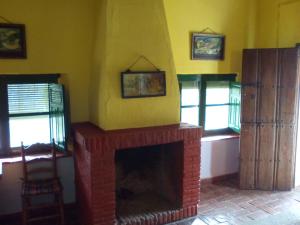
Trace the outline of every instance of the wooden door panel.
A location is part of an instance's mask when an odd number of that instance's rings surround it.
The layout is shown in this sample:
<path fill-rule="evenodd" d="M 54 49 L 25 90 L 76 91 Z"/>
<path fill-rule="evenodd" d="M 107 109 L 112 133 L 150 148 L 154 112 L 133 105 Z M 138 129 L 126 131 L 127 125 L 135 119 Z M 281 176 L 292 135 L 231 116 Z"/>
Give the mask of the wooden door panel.
<path fill-rule="evenodd" d="M 263 49 L 258 51 L 260 56 L 259 59 L 259 83 L 264 87 L 273 87 L 277 86 L 277 79 L 278 59 L 278 50 L 276 49 Z"/>
<path fill-rule="evenodd" d="M 280 58 L 280 72 L 279 83 L 280 87 L 296 87 L 298 83 L 297 65 L 298 61 L 297 52 L 298 52 L 296 48 L 284 48 L 279 50 Z"/>
<path fill-rule="evenodd" d="M 293 124 L 296 122 L 296 118 L 297 106 L 296 108 L 297 102 L 296 103 L 297 95 L 295 88 L 288 88 L 282 87 L 280 88 L 279 89 L 279 97 L 278 118 L 278 122 L 283 123 L 289 123 Z"/>
<path fill-rule="evenodd" d="M 280 123 L 295 123 L 296 121 L 297 107 L 298 91 L 297 91 L 299 80 L 299 76 L 297 73 L 297 48 L 287 48 L 285 49 L 280 49 L 280 65 L 279 88 L 279 102 L 278 119 Z"/>
<path fill-rule="evenodd" d="M 269 87 L 265 86 L 260 88 L 260 94 L 259 107 L 257 119 L 258 122 L 267 123 L 275 123 L 276 119 L 276 96 L 277 88 L 275 87 Z"/>
<path fill-rule="evenodd" d="M 278 53 L 278 49 L 263 49 L 258 51 L 260 56 L 259 59 L 259 97 L 260 95 L 259 102 L 259 111 L 257 121 L 259 122 L 268 123 L 275 122 L 276 112 L 276 97 L 277 87 Z"/>
<path fill-rule="evenodd" d="M 274 173 L 274 164 L 275 144 L 276 126 L 273 124 L 260 124 L 259 127 L 259 132 L 258 157 L 258 166 L 257 183 L 257 187 L 258 189 L 267 190 L 271 190 L 273 189 Z"/>
<path fill-rule="evenodd" d="M 280 57 L 280 71 L 278 92 L 279 98 L 279 104 L 277 118 L 278 116 L 278 141 L 276 155 L 277 159 L 276 164 L 276 179 L 275 188 L 278 190 L 289 190 L 293 188 L 294 184 L 295 155 L 296 141 L 296 125 L 297 120 L 296 116 L 298 111 L 298 100 L 299 96 L 298 92 L 299 84 L 298 63 L 298 50 L 294 48 L 279 49 Z"/>
<path fill-rule="evenodd" d="M 241 122 L 244 123 L 251 123 L 256 122 L 256 114 L 257 108 L 256 110 L 257 102 L 257 88 L 253 86 L 249 86 L 243 85 L 242 90 L 242 101 L 241 118 Z"/>
<path fill-rule="evenodd" d="M 256 144 L 256 127 L 257 127 L 255 123 L 251 123 L 253 124 L 242 124 L 241 126 L 240 143 L 240 188 L 245 189 L 254 189 L 255 187 L 255 166 Z"/>
<path fill-rule="evenodd" d="M 281 124 L 278 130 L 278 142 L 276 166 L 277 167 L 276 174 L 276 184 L 275 186 L 277 190 L 291 190 L 294 186 L 294 171 L 295 167 L 296 135 L 296 126 L 292 125 L 286 124 L 285 125 Z"/>
<path fill-rule="evenodd" d="M 256 85 L 257 81 L 258 67 L 258 50 L 256 49 L 245 49 L 243 52 L 243 56 L 242 75 L 242 84 L 247 84 Z"/>
<path fill-rule="evenodd" d="M 242 94 L 242 102 L 241 119 L 242 123 L 241 132 L 240 152 L 241 156 L 240 173 L 240 187 L 247 189 L 255 188 L 265 190 L 290 190 L 294 184 L 295 156 L 297 120 L 299 95 L 298 52 L 298 48 L 286 48 L 284 49 L 260 49 L 244 50 L 243 55 Z"/>

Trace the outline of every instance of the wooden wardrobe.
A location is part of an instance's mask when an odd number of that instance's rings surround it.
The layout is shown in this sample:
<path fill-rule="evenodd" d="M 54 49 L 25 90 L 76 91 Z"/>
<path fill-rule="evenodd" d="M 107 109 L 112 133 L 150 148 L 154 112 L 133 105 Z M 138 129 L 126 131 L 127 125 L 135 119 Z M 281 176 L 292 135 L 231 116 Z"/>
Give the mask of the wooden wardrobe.
<path fill-rule="evenodd" d="M 241 128 L 240 151 L 240 188 L 245 189 L 278 190 L 291 190 L 294 186 L 297 137 L 299 90 L 299 68 L 299 48 L 282 48 L 278 49 L 244 49 L 243 56 L 242 91 Z"/>

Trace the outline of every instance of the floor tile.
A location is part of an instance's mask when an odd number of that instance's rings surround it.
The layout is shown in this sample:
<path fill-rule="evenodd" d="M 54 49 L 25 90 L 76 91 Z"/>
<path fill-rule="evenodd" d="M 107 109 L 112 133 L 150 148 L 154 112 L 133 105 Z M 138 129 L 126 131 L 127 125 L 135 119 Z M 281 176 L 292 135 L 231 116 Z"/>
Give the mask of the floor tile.
<path fill-rule="evenodd" d="M 206 184 L 201 186 L 201 199 L 198 208 L 198 217 L 189 218 L 169 224 L 170 225 L 262 225 L 300 225 L 300 186 L 289 192 L 279 192 L 250 190 L 239 190 L 236 180 L 230 180 L 213 184 Z M 80 225 L 76 215 L 70 214 L 68 217 L 68 225 Z M 0 220 L 0 225 L 19 225 L 19 223 L 10 222 L 2 224 Z M 278 219 L 283 222 L 278 223 Z"/>
<path fill-rule="evenodd" d="M 200 200 L 199 211 L 200 219 L 207 224 L 234 224 L 238 225 L 249 224 L 259 225 L 260 221 L 264 221 L 264 224 L 273 225 L 274 220 L 284 212 L 296 214 L 300 217 L 300 187 L 299 187 L 292 191 L 288 192 L 279 192 L 252 190 L 240 190 L 237 185 L 237 181 L 231 180 L 213 184 L 202 185 L 201 194 L 201 198 L 203 201 Z M 298 224 L 300 225 L 300 219 Z"/>

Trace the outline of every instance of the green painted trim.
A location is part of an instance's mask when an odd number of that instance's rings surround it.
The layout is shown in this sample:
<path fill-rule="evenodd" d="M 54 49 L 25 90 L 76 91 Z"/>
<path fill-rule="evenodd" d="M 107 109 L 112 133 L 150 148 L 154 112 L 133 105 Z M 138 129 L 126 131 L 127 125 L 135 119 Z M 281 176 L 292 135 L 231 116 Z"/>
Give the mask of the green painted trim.
<path fill-rule="evenodd" d="M 185 106 L 181 106 L 181 108 L 192 108 L 199 107 L 199 105 L 189 105 Z"/>
<path fill-rule="evenodd" d="M 48 115 L 51 113 L 47 112 L 42 112 L 38 113 L 39 112 L 35 113 L 25 113 L 13 114 L 9 114 L 9 117 L 20 117 L 33 116 Z"/>
<path fill-rule="evenodd" d="M 186 81 L 201 81 L 201 76 L 200 74 L 196 75 L 196 74 L 191 75 L 193 74 L 189 74 L 183 75 L 184 74 L 181 74 L 177 75 L 177 77 L 179 82 Z"/>
<path fill-rule="evenodd" d="M 231 130 L 228 123 L 228 128 L 224 129 L 213 130 L 205 131 L 205 113 L 206 107 L 217 106 L 237 106 L 240 104 L 232 104 L 228 103 L 222 104 L 206 104 L 206 95 L 207 81 L 229 81 L 229 88 L 231 88 L 231 85 L 238 85 L 237 88 L 241 85 L 235 81 L 237 74 L 230 73 L 232 74 L 177 74 L 180 90 L 180 109 L 185 108 L 189 108 L 198 107 L 199 109 L 199 126 L 202 126 L 205 134 L 206 133 L 210 134 L 213 133 L 220 134 L 225 133 L 232 132 L 232 128 Z M 197 82 L 199 91 L 200 98 L 199 99 L 199 106 L 195 105 L 186 106 L 182 106 L 181 95 L 182 91 L 182 82 L 186 82 L 184 81 L 192 81 Z M 181 109 L 180 111 L 180 120 L 181 118 Z"/>
<path fill-rule="evenodd" d="M 206 89 L 207 87 L 205 79 L 204 81 L 203 79 L 201 83 L 200 96 L 200 112 L 202 116 L 201 115 L 199 122 L 200 120 L 200 124 L 203 128 L 203 132 L 205 132 L 205 119 L 206 115 L 205 113 L 206 109 L 205 105 L 206 107 Z"/>
<path fill-rule="evenodd" d="M 179 81 L 179 85 L 180 99 L 180 122 L 182 118 L 182 115 L 181 108 L 182 106 L 182 96 L 181 98 L 182 94 L 182 85 Z"/>
<path fill-rule="evenodd" d="M 58 79 L 60 76 L 60 74 L 28 74 L 10 75 L 4 75 L 0 74 L 0 82 L 3 82 L 9 84 L 13 84 L 18 83 L 16 84 L 35 83 L 57 83 Z"/>
<path fill-rule="evenodd" d="M 228 106 L 232 104 L 229 103 L 226 103 L 222 104 L 206 104 L 205 107 L 209 107 L 220 106 L 224 106 L 228 105 Z"/>
<path fill-rule="evenodd" d="M 201 76 L 203 81 L 235 81 L 237 74 L 222 74 L 218 75 L 214 74 L 208 75 L 210 74 L 202 74 Z"/>
<path fill-rule="evenodd" d="M 229 120 L 229 128 L 238 133 L 240 133 L 241 125 L 240 121 L 241 109 L 241 84 L 237 82 L 230 82 L 230 106 L 228 122 Z"/>

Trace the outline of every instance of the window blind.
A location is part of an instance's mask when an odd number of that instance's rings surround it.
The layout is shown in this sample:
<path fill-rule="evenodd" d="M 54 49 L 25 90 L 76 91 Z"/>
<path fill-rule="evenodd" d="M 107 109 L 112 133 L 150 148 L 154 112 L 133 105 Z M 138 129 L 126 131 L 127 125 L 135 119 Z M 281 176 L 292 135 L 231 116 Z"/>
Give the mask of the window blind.
<path fill-rule="evenodd" d="M 49 113 L 49 84 L 45 83 L 35 83 L 33 84 L 8 84 L 7 88 L 8 94 L 8 100 L 9 116 L 18 116 L 26 114 L 44 114 Z"/>

